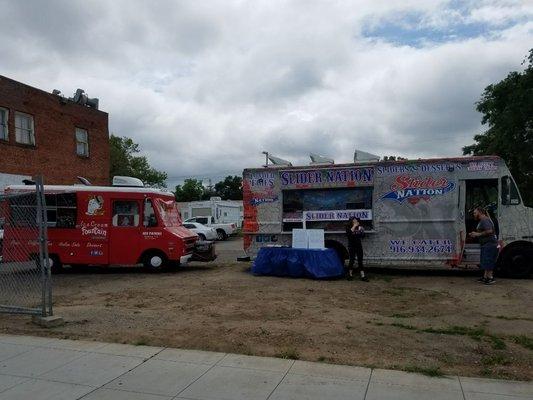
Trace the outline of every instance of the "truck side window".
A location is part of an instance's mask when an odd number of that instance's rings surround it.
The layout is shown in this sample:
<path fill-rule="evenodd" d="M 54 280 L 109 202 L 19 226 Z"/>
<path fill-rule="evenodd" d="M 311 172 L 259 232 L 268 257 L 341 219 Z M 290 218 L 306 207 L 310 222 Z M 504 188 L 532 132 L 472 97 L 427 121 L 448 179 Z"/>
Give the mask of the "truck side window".
<path fill-rule="evenodd" d="M 146 199 L 144 203 L 144 212 L 143 225 L 146 227 L 157 227 L 157 220 L 151 199 Z"/>
<path fill-rule="evenodd" d="M 196 218 L 196 222 L 197 222 L 201 224 L 207 225 L 208 223 L 208 218 L 204 217 L 199 217 L 201 218 Z"/>
<path fill-rule="evenodd" d="M 139 226 L 139 205 L 137 201 L 113 201 L 113 217 L 112 222 L 114 227 L 134 227 Z"/>
<path fill-rule="evenodd" d="M 77 205 L 77 198 L 75 193 L 59 193 L 55 194 L 45 194 L 48 228 L 68 228 L 72 229 L 76 227 Z"/>
<path fill-rule="evenodd" d="M 505 176 L 501 178 L 501 198 L 502 204 L 507 205 L 515 205 L 520 204 L 520 198 L 519 194 L 518 189 L 512 178 L 509 176 Z"/>

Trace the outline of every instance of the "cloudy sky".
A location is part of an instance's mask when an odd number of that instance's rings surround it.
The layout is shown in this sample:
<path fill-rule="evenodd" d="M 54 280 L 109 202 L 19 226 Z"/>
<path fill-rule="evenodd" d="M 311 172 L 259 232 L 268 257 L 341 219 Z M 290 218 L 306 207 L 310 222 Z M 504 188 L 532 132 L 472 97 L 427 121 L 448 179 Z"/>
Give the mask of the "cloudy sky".
<path fill-rule="evenodd" d="M 394 154 L 410 157 L 455 156 L 483 128 L 474 106 L 484 87 L 505 77 L 509 71 L 522 69 L 521 62 L 533 44 L 533 1 L 481 0 L 470 1 L 404 0 L 316 1 L 312 0 L 214 1 L 0 0 L 0 74 L 49 91 L 56 88 L 69 96 L 80 86 L 92 97 L 100 97 L 100 108 L 110 114 L 110 132 L 131 137 L 141 145 L 153 166 L 168 172 L 170 185 L 188 176 L 216 178 L 228 174 L 240 174 L 244 167 L 258 166 L 264 161 L 260 151 L 266 150 L 296 163 L 307 163 L 310 151 L 326 155 L 341 163 L 351 161 L 355 147 L 380 155 Z"/>

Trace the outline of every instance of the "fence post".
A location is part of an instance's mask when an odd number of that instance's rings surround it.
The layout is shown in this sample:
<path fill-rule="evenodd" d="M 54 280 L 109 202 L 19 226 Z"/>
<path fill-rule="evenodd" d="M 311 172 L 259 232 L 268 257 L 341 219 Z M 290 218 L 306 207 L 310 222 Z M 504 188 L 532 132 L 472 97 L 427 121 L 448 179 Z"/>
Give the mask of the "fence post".
<path fill-rule="evenodd" d="M 51 286 L 50 281 L 50 274 L 48 250 L 47 229 L 47 222 L 46 201 L 44 193 L 43 180 L 39 175 L 36 180 L 37 219 L 39 231 L 39 264 L 41 268 L 41 282 L 42 298 L 41 311 L 42 317 L 46 317 L 48 315 L 52 316 Z"/>

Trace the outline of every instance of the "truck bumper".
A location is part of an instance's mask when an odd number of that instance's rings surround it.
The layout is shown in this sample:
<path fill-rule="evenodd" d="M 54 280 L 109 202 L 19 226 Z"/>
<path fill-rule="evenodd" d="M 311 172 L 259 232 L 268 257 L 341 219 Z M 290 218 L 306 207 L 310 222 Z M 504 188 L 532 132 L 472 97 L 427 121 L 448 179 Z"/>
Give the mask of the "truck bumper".
<path fill-rule="evenodd" d="M 185 264 L 190 260 L 193 255 L 194 254 L 190 254 L 180 257 L 180 261 L 179 259 L 180 264 Z"/>
<path fill-rule="evenodd" d="M 194 250 L 192 254 L 191 261 L 198 261 L 207 262 L 215 260 L 217 256 L 215 252 L 215 243 L 210 241 L 197 241 Z"/>

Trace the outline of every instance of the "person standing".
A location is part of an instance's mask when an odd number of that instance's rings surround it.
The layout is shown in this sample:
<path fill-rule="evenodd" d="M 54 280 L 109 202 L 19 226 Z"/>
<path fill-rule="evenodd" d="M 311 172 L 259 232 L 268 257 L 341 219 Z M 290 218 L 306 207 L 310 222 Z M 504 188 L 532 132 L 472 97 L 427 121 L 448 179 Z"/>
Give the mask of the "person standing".
<path fill-rule="evenodd" d="M 353 279 L 353 274 L 355 261 L 355 257 L 357 256 L 358 268 L 360 275 L 360 279 L 363 281 L 368 282 L 368 279 L 365 275 L 363 267 L 363 251 L 361 239 L 363 238 L 364 234 L 364 230 L 360 223 L 360 220 L 355 217 L 350 217 L 350 218 L 346 227 L 346 232 L 348 239 L 349 258 L 348 273 L 348 279 Z"/>
<path fill-rule="evenodd" d="M 494 224 L 488 215 L 487 211 L 481 207 L 476 207 L 473 212 L 474 218 L 479 222 L 475 231 L 470 233 L 469 236 L 478 239 L 480 246 L 480 266 L 484 273 L 483 277 L 478 280 L 478 281 L 487 285 L 495 284 L 493 273 L 498 255 L 497 238 L 495 232 Z"/>

